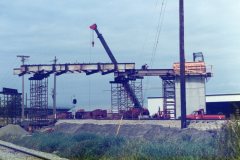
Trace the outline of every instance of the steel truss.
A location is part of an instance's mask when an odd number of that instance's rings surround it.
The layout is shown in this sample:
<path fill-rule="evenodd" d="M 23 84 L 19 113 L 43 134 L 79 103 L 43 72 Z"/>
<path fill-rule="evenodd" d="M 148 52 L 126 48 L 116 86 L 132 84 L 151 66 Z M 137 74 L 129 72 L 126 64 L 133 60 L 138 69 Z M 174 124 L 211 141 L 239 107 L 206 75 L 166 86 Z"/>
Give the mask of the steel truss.
<path fill-rule="evenodd" d="M 130 84 L 132 89 L 133 89 L 136 96 L 140 103 L 140 106 L 143 106 L 143 90 L 142 83 L 142 79 L 137 79 L 139 80 L 133 81 L 132 80 Z"/>
<path fill-rule="evenodd" d="M 44 78 L 39 80 L 31 79 L 30 80 L 30 106 L 29 119 L 33 121 L 44 120 L 46 120 L 48 115 L 48 78 Z"/>
<path fill-rule="evenodd" d="M 129 110 L 130 108 L 134 107 L 134 103 L 132 101 L 130 96 L 129 98 L 129 95 L 123 85 L 123 83 L 115 82 L 116 81 L 111 81 L 111 111 L 112 113 L 116 113 L 120 114 L 124 112 L 123 111 Z M 143 103 L 143 99 L 142 86 L 142 79 L 138 79 L 140 80 L 133 81 L 129 81 L 130 83 L 131 88 L 135 94 L 139 101 L 142 107 Z"/>

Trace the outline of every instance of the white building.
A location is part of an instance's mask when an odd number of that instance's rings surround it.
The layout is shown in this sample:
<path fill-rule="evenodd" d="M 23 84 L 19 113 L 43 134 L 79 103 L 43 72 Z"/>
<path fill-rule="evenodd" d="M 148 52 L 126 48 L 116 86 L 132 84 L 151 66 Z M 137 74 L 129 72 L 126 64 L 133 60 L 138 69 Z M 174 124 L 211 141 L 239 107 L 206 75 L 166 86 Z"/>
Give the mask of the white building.
<path fill-rule="evenodd" d="M 197 97 L 194 97 L 194 94 L 190 95 L 189 95 L 187 99 L 191 99 L 189 100 L 193 102 L 189 102 L 192 104 L 195 102 L 192 101 L 196 101 L 196 103 L 202 103 L 203 100 L 201 99 L 206 99 L 206 103 L 202 106 L 205 106 L 205 110 L 207 113 L 208 114 L 215 114 L 222 113 L 229 117 L 233 115 L 240 116 L 240 93 L 236 93 L 238 94 L 222 94 L 206 95 L 206 97 L 199 97 L 195 95 Z M 148 108 L 151 115 L 152 115 L 158 112 L 159 108 L 161 109 L 159 110 L 163 110 L 163 97 L 148 97 Z M 193 106 L 192 108 L 187 107 L 187 114 L 190 114 L 195 108 L 195 110 L 199 109 Z M 203 88 L 199 88 L 199 92 L 203 92 Z M 180 112 L 180 108 L 178 108 L 178 113 Z M 177 105 L 180 107 L 179 105 L 181 104 Z"/>

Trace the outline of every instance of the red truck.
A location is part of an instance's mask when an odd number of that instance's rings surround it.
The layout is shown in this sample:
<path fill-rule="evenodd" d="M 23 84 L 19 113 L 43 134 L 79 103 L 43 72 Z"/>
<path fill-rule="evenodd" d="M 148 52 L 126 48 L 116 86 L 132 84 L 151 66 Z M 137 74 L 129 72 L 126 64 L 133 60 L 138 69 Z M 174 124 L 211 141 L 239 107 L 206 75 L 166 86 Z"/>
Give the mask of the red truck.
<path fill-rule="evenodd" d="M 198 111 L 194 111 L 192 114 L 188 115 L 186 115 L 186 118 L 190 120 L 204 119 L 209 120 L 225 119 L 226 119 L 225 115 L 221 114 L 213 115 L 208 115 L 204 113 L 204 109 L 199 109 Z"/>

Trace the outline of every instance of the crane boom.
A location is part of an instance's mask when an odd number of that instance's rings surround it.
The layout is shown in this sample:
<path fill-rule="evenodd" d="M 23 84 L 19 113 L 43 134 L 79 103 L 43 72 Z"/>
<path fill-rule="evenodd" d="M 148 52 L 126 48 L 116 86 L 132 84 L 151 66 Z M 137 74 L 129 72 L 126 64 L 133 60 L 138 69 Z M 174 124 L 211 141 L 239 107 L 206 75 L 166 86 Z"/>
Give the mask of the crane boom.
<path fill-rule="evenodd" d="M 116 65 L 117 63 L 117 62 L 111 51 L 106 42 L 101 33 L 100 34 L 97 28 L 97 26 L 98 25 L 94 24 L 90 26 L 90 29 L 94 30 L 96 33 L 105 50 L 110 58 L 113 64 Z"/>
<path fill-rule="evenodd" d="M 142 107 L 134 91 L 129 83 L 129 79 L 123 76 L 117 76 L 119 77 L 115 77 L 115 81 L 117 81 L 122 84 L 126 92 L 130 98 L 133 103 L 134 103 L 134 107 L 137 108 L 142 108 Z M 115 66 L 115 69 L 117 69 L 117 63 L 118 63 L 107 44 L 101 33 L 100 34 L 97 28 L 97 26 L 98 25 L 94 24 L 90 26 L 90 29 L 94 30 L 96 33 L 99 39 L 112 62 Z"/>

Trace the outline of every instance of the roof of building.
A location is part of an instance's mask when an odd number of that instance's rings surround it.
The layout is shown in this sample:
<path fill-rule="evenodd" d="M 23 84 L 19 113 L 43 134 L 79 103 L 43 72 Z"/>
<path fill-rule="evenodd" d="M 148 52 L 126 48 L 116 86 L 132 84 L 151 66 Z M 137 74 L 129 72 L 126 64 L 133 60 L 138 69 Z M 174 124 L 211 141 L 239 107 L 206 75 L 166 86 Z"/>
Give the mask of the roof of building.
<path fill-rule="evenodd" d="M 235 93 L 231 94 L 216 94 L 206 95 L 206 102 L 240 102 L 240 93 Z M 148 99 L 160 99 L 164 97 L 162 97 L 148 97 Z"/>
<path fill-rule="evenodd" d="M 206 95 L 206 102 L 240 102 L 240 94 L 238 93 L 234 94 L 220 94 Z"/>

